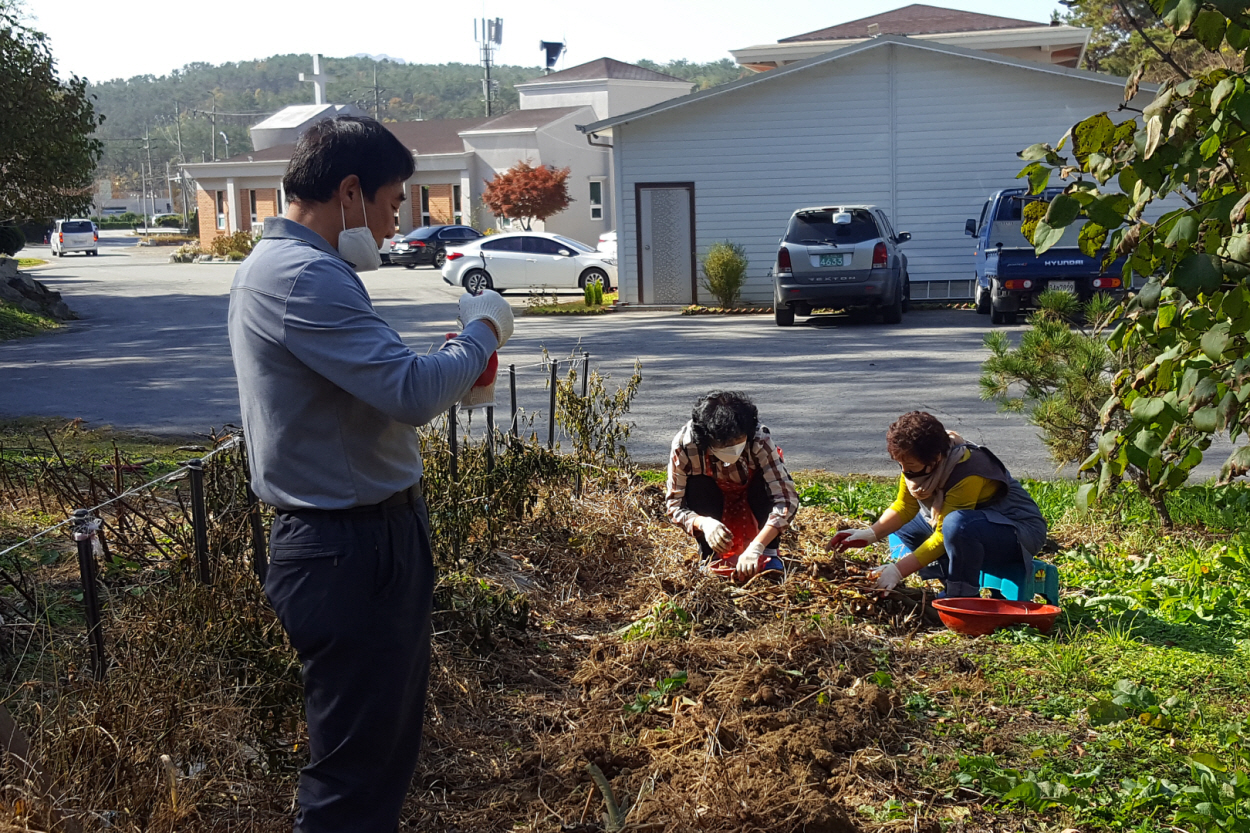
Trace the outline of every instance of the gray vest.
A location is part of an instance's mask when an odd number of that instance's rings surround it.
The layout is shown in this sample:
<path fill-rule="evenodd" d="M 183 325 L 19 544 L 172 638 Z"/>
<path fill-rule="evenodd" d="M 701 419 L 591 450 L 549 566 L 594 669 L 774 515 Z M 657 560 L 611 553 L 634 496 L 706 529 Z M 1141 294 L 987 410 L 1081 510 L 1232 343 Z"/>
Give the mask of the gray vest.
<path fill-rule="evenodd" d="M 1030 559 L 1040 551 L 1046 540 L 1047 524 L 1037 505 L 1025 489 L 1010 473 L 1005 466 L 989 449 L 969 444 L 971 455 L 968 460 L 956 465 L 943 487 L 944 493 L 967 477 L 976 475 L 1005 485 L 994 497 L 979 503 L 975 508 L 985 512 L 987 520 L 1014 527 L 1024 555 Z M 921 511 L 931 526 L 933 521 L 931 508 L 921 503 Z"/>

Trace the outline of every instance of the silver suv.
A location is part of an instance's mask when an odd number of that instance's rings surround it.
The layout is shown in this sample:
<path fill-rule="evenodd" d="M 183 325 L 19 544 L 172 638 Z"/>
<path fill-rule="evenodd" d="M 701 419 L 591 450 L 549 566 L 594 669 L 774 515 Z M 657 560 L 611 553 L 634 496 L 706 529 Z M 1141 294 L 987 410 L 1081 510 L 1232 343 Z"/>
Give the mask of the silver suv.
<path fill-rule="evenodd" d="M 774 266 L 774 301 L 775 321 L 778 326 L 792 326 L 796 314 L 809 315 L 816 309 L 864 306 L 881 310 L 884 323 L 899 323 L 909 304 L 910 292 L 906 257 L 898 247 L 912 237 L 906 232 L 896 234 L 883 211 L 872 205 L 841 205 L 798 209 L 791 217 Z"/>

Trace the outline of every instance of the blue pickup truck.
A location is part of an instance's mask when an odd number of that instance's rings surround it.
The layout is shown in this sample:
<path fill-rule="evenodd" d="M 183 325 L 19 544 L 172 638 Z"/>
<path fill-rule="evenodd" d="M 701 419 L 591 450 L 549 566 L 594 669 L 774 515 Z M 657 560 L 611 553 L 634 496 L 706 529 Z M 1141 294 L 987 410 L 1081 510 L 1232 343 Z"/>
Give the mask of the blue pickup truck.
<path fill-rule="evenodd" d="M 1025 187 L 998 190 L 985 202 L 979 219 L 966 220 L 965 233 L 976 239 L 975 261 L 976 277 L 975 298 L 977 313 L 990 315 L 993 324 L 1015 324 L 1019 314 L 1034 307 L 1036 296 L 1047 289 L 1066 291 L 1074 294 L 1084 301 L 1100 291 L 1118 298 L 1124 294 L 1121 275 L 1124 259 L 1117 259 L 1104 271 L 1101 266 L 1101 257 L 1089 258 L 1078 249 L 1077 240 L 1084 221 L 1078 221 L 1066 228 L 1063 236 L 1055 246 L 1039 256 L 1020 230 L 1025 203 L 1039 199 L 1051 200 L 1063 190 L 1049 187 L 1040 195 L 1031 195 Z"/>

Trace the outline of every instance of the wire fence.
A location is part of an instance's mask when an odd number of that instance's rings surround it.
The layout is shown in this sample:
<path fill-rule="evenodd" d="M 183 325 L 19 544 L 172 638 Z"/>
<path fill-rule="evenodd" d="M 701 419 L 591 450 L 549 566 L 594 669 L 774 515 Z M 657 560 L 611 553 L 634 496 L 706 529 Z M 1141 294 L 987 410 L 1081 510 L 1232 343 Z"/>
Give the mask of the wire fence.
<path fill-rule="evenodd" d="M 25 600 L 28 610 L 40 609 L 23 572 L 18 554 L 68 528 L 75 544 L 92 677 L 102 681 L 108 666 L 100 590 L 100 564 L 117 565 L 122 561 L 147 562 L 152 552 L 179 563 L 178 552 L 190 553 L 189 570 L 201 585 L 213 584 L 215 567 L 228 557 L 246 558 L 258 582 L 263 585 L 268 567 L 264 508 L 251 489 L 244 438 L 238 429 L 213 438 L 213 447 L 201 456 L 178 462 L 172 470 L 126 488 L 123 473 L 141 467 L 124 464 L 115 446 L 111 464 L 71 465 L 48 433 L 52 453 L 36 457 L 44 461 L 19 475 L 30 498 L 48 515 L 50 503 L 58 509 L 79 504 L 67 517 L 0 549 L 0 587 L 7 585 Z M 546 355 L 541 362 L 508 366 L 496 379 L 496 403 L 503 399 L 509 416 L 505 425 L 496 425 L 496 404 L 484 406 L 486 434 L 479 447 L 467 447 L 474 413 L 453 405 L 446 419 L 448 467 L 452 482 L 459 479 L 459 458 L 465 450 L 485 451 L 487 471 L 493 469 L 498 448 L 505 442 L 519 442 L 527 431 L 532 442 L 539 441 L 538 428 L 545 421 L 545 446 L 550 453 L 559 450 L 558 436 L 573 440 L 572 456 L 579 456 L 587 447 L 557 421 L 557 413 L 576 411 L 567 397 L 587 401 L 591 372 L 588 352 L 557 359 Z M 11 462 L 0 458 L 0 487 L 17 494 Z M 584 473 L 576 466 L 575 491 L 580 497 Z M 535 407 L 541 395 L 546 407 Z M 542 378 L 542 387 L 529 383 Z"/>

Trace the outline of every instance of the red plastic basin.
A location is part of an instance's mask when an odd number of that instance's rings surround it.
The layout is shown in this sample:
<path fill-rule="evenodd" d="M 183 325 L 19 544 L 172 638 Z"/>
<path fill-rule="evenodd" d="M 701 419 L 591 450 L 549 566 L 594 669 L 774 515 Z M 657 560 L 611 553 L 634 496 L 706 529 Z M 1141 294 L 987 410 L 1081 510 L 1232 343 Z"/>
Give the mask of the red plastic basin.
<path fill-rule="evenodd" d="M 967 635 L 982 635 L 991 633 L 999 628 L 1019 624 L 1029 625 L 1044 633 L 1050 632 L 1061 610 L 1054 605 L 980 598 L 951 598 L 933 601 L 932 605 L 937 610 L 943 623 L 952 630 Z"/>

